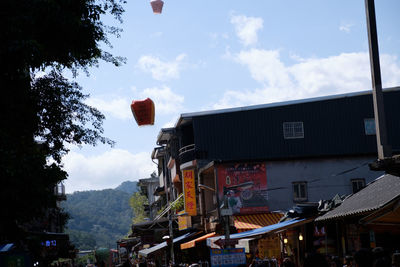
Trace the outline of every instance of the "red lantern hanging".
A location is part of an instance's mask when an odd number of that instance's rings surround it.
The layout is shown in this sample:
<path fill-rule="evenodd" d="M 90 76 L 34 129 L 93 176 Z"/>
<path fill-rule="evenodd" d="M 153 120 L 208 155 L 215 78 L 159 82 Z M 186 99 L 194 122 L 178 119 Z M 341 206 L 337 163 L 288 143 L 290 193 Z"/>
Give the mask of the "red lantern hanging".
<path fill-rule="evenodd" d="M 155 110 L 155 106 L 153 101 L 149 98 L 148 98 L 144 100 L 136 100 L 132 102 L 131 106 L 131 110 L 137 123 L 139 126 L 146 125 L 154 125 Z"/>
<path fill-rule="evenodd" d="M 154 14 L 161 14 L 162 12 L 162 10 L 164 2 L 161 0 L 152 0 L 150 1 L 153 11 Z"/>

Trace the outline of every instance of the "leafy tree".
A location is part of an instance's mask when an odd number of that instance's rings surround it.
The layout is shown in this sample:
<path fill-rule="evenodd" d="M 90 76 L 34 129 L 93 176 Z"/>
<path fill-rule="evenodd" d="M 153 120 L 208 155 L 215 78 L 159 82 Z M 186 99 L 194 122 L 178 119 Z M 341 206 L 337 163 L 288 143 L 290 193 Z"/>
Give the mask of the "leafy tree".
<path fill-rule="evenodd" d="M 0 186 L 2 193 L 0 198 L 2 219 L 0 223 L 0 241 L 13 241 L 22 238 L 25 230 L 29 230 L 29 223 L 34 219 L 42 218 L 48 208 L 57 209 L 53 188 L 59 182 L 67 178 L 67 173 L 62 170 L 61 157 L 68 152 L 66 144 L 89 144 L 94 145 L 98 142 L 113 144 L 110 140 L 102 136 L 102 123 L 104 116 L 97 110 L 84 104 L 85 95 L 80 92 L 81 88 L 76 83 L 72 83 L 62 77 L 62 70 L 68 69 L 76 73 L 79 68 L 87 71 L 88 67 L 97 65 L 100 59 L 116 65 L 123 63 L 123 59 L 113 56 L 102 48 L 102 43 L 109 44 L 108 38 L 109 34 L 119 35 L 119 29 L 102 23 L 101 17 L 108 14 L 121 21 L 124 0 L 3 0 L 0 12 L 0 22 L 2 26 L 0 48 L 0 88 L 2 95 L 0 99 L 0 120 L 3 124 L 0 128 Z M 53 70 L 43 78 L 35 78 L 34 73 L 39 69 Z"/>
<path fill-rule="evenodd" d="M 147 215 L 145 211 L 145 205 L 148 205 L 148 201 L 147 197 L 143 195 L 138 192 L 135 192 L 130 199 L 129 203 L 133 210 L 134 215 L 133 220 L 132 220 L 134 224 L 142 222 L 144 222 Z"/>
<path fill-rule="evenodd" d="M 70 219 L 67 225 L 67 231 L 73 244 L 80 249 L 95 249 L 95 247 L 115 248 L 117 240 L 122 238 L 129 231 L 132 220 L 132 210 L 129 205 L 130 194 L 114 189 L 107 189 L 103 190 L 96 190 L 77 192 L 67 195 L 67 201 L 62 205 L 70 215 Z M 91 242 L 92 239 L 95 243 Z"/>

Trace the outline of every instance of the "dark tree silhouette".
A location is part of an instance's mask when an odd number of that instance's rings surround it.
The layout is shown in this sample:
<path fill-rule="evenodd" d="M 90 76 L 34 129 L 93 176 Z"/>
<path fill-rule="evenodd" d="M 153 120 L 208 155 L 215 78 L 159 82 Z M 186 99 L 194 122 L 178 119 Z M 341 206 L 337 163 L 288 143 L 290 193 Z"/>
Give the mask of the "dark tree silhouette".
<path fill-rule="evenodd" d="M 0 12 L 0 21 L 2 28 L 0 35 L 0 171 L 0 203 L 2 219 L 0 221 L 0 242 L 22 240 L 31 221 L 40 219 L 48 208 L 57 209 L 53 188 L 57 183 L 67 178 L 67 173 L 61 169 L 61 156 L 68 152 L 66 144 L 89 144 L 94 145 L 98 142 L 112 144 L 112 141 L 103 136 L 102 122 L 105 118 L 100 112 L 84 103 L 85 96 L 78 85 L 63 78 L 62 71 L 67 68 L 75 73 L 80 69 L 87 71 L 88 67 L 97 65 L 100 60 L 104 60 L 117 66 L 123 62 L 123 58 L 115 57 L 100 47 L 102 43 L 109 44 L 108 39 L 109 34 L 119 35 L 119 29 L 102 23 L 101 16 L 111 15 L 121 22 L 124 0 L 3 0 Z M 38 69 L 46 70 L 49 74 L 41 78 L 35 78 L 34 74 Z"/>

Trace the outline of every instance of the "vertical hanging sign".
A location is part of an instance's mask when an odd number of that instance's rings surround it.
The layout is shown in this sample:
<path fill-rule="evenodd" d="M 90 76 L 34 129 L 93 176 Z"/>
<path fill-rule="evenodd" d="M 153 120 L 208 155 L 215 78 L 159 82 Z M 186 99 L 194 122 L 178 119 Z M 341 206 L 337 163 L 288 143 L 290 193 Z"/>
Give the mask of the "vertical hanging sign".
<path fill-rule="evenodd" d="M 197 214 L 196 199 L 195 184 L 195 180 L 194 171 L 193 169 L 191 170 L 183 170 L 184 193 L 185 201 L 185 213 L 186 211 L 189 216 L 196 216 Z"/>

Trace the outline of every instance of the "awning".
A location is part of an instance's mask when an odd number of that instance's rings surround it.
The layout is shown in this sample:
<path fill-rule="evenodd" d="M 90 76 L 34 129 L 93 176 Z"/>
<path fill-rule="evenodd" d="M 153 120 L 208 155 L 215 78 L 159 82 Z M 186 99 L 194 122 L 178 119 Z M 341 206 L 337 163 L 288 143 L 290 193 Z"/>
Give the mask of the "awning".
<path fill-rule="evenodd" d="M 240 239 L 252 237 L 260 235 L 272 233 L 285 230 L 291 228 L 299 226 L 312 221 L 315 219 L 311 218 L 307 219 L 303 218 L 301 219 L 294 219 L 267 226 L 244 232 L 234 234 L 230 235 L 230 239 Z M 225 237 L 223 236 L 215 236 L 217 237 L 212 237 L 207 239 L 207 246 L 213 246 L 214 242 L 219 239 L 225 239 Z"/>
<path fill-rule="evenodd" d="M 157 251 L 166 247 L 167 247 L 167 243 L 166 241 L 159 244 L 149 248 L 145 249 L 139 251 L 139 255 L 146 257 L 151 254 Z M 198 233 L 187 233 L 185 234 L 174 239 L 173 238 L 173 243 L 177 243 L 185 239 L 186 238 L 196 235 Z"/>
<path fill-rule="evenodd" d="M 13 247 L 14 249 L 14 243 L 9 243 L 7 244 L 1 244 L 0 247 L 0 252 L 6 252 L 10 251 Z"/>
<path fill-rule="evenodd" d="M 195 239 L 188 242 L 184 243 L 180 245 L 181 249 L 186 249 L 195 247 L 196 243 L 206 240 L 206 239 L 214 236 L 217 234 L 214 232 L 207 234 Z"/>
<path fill-rule="evenodd" d="M 241 215 L 234 216 L 234 224 L 236 228 L 239 232 L 255 229 L 278 223 L 281 218 L 284 215 L 280 213 L 263 213 L 263 214 Z"/>

